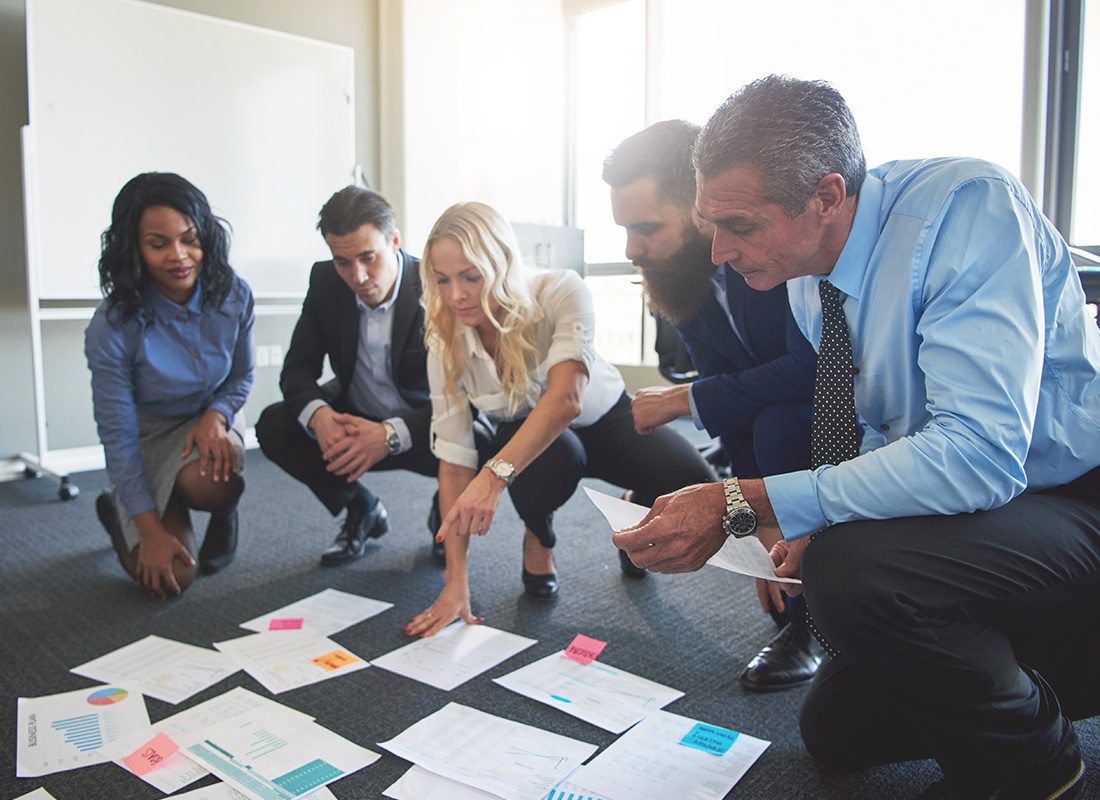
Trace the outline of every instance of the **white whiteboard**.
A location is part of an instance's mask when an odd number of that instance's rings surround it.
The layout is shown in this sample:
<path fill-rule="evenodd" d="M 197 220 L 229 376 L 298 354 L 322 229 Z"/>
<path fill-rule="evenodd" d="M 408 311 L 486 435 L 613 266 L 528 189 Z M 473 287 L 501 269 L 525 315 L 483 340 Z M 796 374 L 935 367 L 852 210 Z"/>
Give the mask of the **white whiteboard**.
<path fill-rule="evenodd" d="M 333 192 L 353 181 L 355 173 L 353 52 L 350 48 L 133 0 L 26 0 L 30 129 L 27 133 L 28 254 L 38 298 L 58 300 L 99 298 L 97 267 L 101 233 L 109 225 L 112 200 L 124 183 L 139 172 L 176 171 L 205 192 L 217 214 L 232 224 L 231 263 L 259 296 L 302 295 L 306 289 L 310 264 L 328 252 L 315 227 L 318 210 Z"/>

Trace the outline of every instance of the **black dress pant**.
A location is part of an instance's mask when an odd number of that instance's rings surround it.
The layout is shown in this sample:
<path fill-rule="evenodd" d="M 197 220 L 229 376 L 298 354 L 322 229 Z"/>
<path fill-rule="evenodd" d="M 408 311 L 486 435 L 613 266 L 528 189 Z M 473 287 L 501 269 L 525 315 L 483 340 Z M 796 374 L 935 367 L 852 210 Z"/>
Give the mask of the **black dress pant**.
<path fill-rule="evenodd" d="M 1053 752 L 1063 732 L 1063 714 L 1074 719 L 1100 713 L 1100 635 L 1100 471 L 1099 467 L 1065 487 L 1021 495 L 998 509 L 950 516 L 915 517 L 839 524 L 818 535 L 805 551 L 801 567 L 805 591 L 819 631 L 841 654 L 821 668 L 803 704 L 800 729 L 809 752 L 822 761 L 853 768 L 888 762 L 935 757 L 950 783 L 962 794 L 986 794 Z"/>
<path fill-rule="evenodd" d="M 370 506 L 375 504 L 374 497 L 360 481 L 349 483 L 345 477 L 329 472 L 317 441 L 304 430 L 285 402 L 279 402 L 267 407 L 260 416 L 256 426 L 257 439 L 264 454 L 291 476 L 305 484 L 317 497 L 334 517 L 359 493 L 366 492 Z M 438 462 L 429 450 L 426 442 L 413 442 L 413 447 L 404 453 L 386 457 L 373 466 L 364 478 L 373 472 L 400 469 L 409 470 L 433 478 L 437 476 Z"/>
<path fill-rule="evenodd" d="M 663 425 L 648 436 L 635 432 L 629 397 L 624 394 L 606 414 L 591 425 L 566 430 L 516 478 L 508 491 L 520 518 L 544 547 L 553 547 L 556 540 L 552 525 L 552 513 L 571 497 L 582 477 L 594 477 L 634 491 L 634 502 L 649 506 L 660 496 L 688 485 L 713 481 L 716 476 L 695 448 L 680 435 Z M 499 422 L 490 452 L 498 452 L 512 437 L 525 420 L 521 419 L 509 422 Z"/>

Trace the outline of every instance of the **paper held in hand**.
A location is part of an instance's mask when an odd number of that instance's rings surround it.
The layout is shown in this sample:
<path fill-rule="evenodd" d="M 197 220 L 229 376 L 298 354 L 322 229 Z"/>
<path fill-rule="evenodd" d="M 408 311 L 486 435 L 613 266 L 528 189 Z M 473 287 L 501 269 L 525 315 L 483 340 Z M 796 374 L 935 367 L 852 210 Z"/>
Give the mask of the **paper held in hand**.
<path fill-rule="evenodd" d="M 801 580 L 776 576 L 771 558 L 761 542 L 754 536 L 739 538 L 728 536 L 721 549 L 708 560 L 708 564 L 748 576 L 786 583 L 800 584 Z M 615 531 L 637 524 L 644 518 L 649 509 L 585 487 L 585 492 Z"/>

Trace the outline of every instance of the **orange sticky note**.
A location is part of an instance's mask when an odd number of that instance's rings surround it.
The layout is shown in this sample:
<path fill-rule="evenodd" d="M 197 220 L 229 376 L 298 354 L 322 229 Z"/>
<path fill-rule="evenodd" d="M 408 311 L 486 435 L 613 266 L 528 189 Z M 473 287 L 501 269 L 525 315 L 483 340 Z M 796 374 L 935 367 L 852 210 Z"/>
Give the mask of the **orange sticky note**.
<path fill-rule="evenodd" d="M 123 759 L 125 763 L 136 776 L 143 776 L 159 766 L 170 756 L 179 750 L 179 746 L 165 734 L 161 732 L 148 742 Z"/>
<path fill-rule="evenodd" d="M 345 651 L 337 650 L 325 655 L 312 659 L 312 661 L 328 671 L 334 671 L 350 664 L 358 662 L 360 660 Z"/>
<path fill-rule="evenodd" d="M 586 636 L 579 633 L 564 652 L 564 656 L 585 665 L 590 664 L 601 654 L 607 643 Z"/>

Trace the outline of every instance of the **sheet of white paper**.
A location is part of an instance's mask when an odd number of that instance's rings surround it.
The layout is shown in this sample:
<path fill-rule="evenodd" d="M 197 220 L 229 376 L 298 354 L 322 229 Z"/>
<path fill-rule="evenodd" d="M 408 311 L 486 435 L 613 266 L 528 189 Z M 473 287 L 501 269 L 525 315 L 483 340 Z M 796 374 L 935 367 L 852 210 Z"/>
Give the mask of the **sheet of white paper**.
<path fill-rule="evenodd" d="M 740 574 L 781 582 L 800 584 L 801 580 L 776 576 L 771 558 L 761 542 L 754 536 L 740 538 L 729 536 L 722 547 L 707 563 Z M 635 525 L 644 518 L 649 509 L 585 487 L 585 492 L 615 531 Z"/>
<path fill-rule="evenodd" d="M 728 751 L 719 755 L 679 743 L 697 724 L 696 720 L 658 710 L 647 717 L 614 742 L 589 764 L 580 768 L 569 779 L 584 792 L 594 793 L 608 800 L 721 800 L 771 743 L 740 732 Z"/>
<path fill-rule="evenodd" d="M 181 702 L 236 672 L 239 668 L 229 657 L 217 651 L 152 635 L 74 668 L 70 672 L 103 682 L 138 684 L 145 695 L 174 704 Z"/>
<path fill-rule="evenodd" d="M 483 625 L 469 625 L 459 621 L 433 636 L 417 640 L 403 647 L 372 660 L 373 665 L 428 684 L 446 691 L 452 690 L 463 683 L 535 644 L 535 640 Z"/>
<path fill-rule="evenodd" d="M 383 794 L 393 800 L 500 800 L 499 796 L 457 782 L 433 773 L 414 764 L 400 779 L 385 790 Z M 544 800 L 604 800 L 596 796 L 584 793 L 568 781 L 564 781 L 551 790 Z"/>
<path fill-rule="evenodd" d="M 379 758 L 379 754 L 355 744 L 313 722 L 290 719 L 282 715 L 274 716 L 262 709 L 251 711 L 186 737 L 179 744 L 189 758 L 201 764 L 224 781 L 254 800 L 287 800 L 305 796 L 319 788 L 368 766 Z"/>
<path fill-rule="evenodd" d="M 277 694 L 363 669 L 370 664 L 330 639 L 317 637 L 305 631 L 275 631 L 248 635 L 235 639 L 213 643 L 217 649 L 228 654 L 247 672 L 273 694 Z M 322 666 L 317 660 L 335 654 L 344 654 L 326 666 Z"/>
<path fill-rule="evenodd" d="M 170 800 L 249 800 L 248 796 L 238 791 L 228 784 L 223 782 L 206 787 L 173 796 Z M 328 788 L 323 787 L 301 797 L 301 800 L 337 800 Z"/>
<path fill-rule="evenodd" d="M 178 744 L 181 739 L 226 720 L 254 710 L 262 710 L 273 716 L 284 716 L 293 721 L 312 721 L 312 717 L 242 688 L 237 687 L 205 702 L 160 721 L 143 730 L 133 732 L 104 747 L 101 752 L 121 767 L 130 771 L 122 760 L 161 731 Z M 170 794 L 209 774 L 208 770 L 190 759 L 180 750 L 166 759 L 153 770 L 139 777 L 166 794 Z"/>
<path fill-rule="evenodd" d="M 19 796 L 13 800 L 56 800 L 53 795 L 43 788 L 38 788 L 29 793 Z"/>
<path fill-rule="evenodd" d="M 492 715 L 455 703 L 450 703 L 442 709 L 416 723 L 393 739 L 379 744 L 398 756 L 442 776 L 496 795 L 507 800 L 543 800 L 554 786 L 567 777 L 596 750 L 596 746 Z"/>
<path fill-rule="evenodd" d="M 34 777 L 105 762 L 107 758 L 99 752 L 99 748 L 120 738 L 130 731 L 149 727 L 149 718 L 140 689 L 135 685 L 120 684 L 87 688 L 65 693 L 34 698 L 18 698 L 17 725 L 18 734 L 16 777 Z"/>
<path fill-rule="evenodd" d="M 301 630 L 309 632 L 316 636 L 328 636 L 376 615 L 392 607 L 392 603 L 377 600 L 329 588 L 318 593 L 241 624 L 242 628 L 258 632 L 267 632 L 272 619 L 302 618 L 303 622 Z"/>
<path fill-rule="evenodd" d="M 556 708 L 613 733 L 621 733 L 648 714 L 683 696 L 683 692 L 597 661 L 584 665 L 565 657 L 561 651 L 493 680 L 498 684 L 513 691 Z"/>

